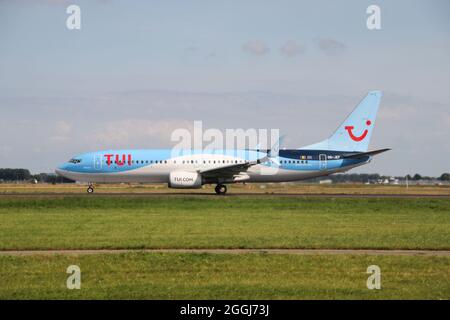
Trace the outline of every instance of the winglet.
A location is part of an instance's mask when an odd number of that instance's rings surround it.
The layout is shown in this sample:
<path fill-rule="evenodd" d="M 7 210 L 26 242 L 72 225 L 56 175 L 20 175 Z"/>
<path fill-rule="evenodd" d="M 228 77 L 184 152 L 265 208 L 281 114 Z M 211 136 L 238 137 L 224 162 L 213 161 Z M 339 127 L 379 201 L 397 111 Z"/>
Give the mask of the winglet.
<path fill-rule="evenodd" d="M 278 141 L 274 143 L 274 144 L 270 149 L 268 152 L 268 157 L 271 158 L 277 158 L 279 154 L 280 147 L 285 137 L 285 135 L 281 135 L 283 136 L 279 137 Z"/>
<path fill-rule="evenodd" d="M 274 145 L 268 150 L 267 151 L 267 155 L 257 160 L 256 163 L 262 163 L 268 161 L 270 161 L 276 165 L 279 166 L 280 164 L 277 158 L 278 158 L 279 154 L 280 147 L 285 137 L 285 135 L 282 135 Z"/>

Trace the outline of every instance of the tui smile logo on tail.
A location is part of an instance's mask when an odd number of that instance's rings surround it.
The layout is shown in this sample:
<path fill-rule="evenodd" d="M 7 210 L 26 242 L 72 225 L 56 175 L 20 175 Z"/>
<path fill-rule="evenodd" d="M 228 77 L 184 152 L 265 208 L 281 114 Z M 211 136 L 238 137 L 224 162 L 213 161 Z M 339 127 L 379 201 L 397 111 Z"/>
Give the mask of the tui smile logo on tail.
<path fill-rule="evenodd" d="M 345 131 L 346 129 L 351 139 L 358 142 L 364 140 L 364 139 L 368 133 L 368 131 L 366 128 L 360 136 L 355 136 L 353 132 L 354 126 L 345 126 Z M 369 120 L 367 120 L 366 123 L 367 126 L 369 126 L 371 125 L 371 121 Z"/>

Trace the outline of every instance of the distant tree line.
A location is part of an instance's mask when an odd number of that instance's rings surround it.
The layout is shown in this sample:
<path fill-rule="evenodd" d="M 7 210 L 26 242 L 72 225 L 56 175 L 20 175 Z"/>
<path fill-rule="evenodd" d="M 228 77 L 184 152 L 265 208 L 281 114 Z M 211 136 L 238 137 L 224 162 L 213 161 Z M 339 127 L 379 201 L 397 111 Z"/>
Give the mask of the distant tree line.
<path fill-rule="evenodd" d="M 41 173 L 32 175 L 28 169 L 14 168 L 0 168 L 0 182 L 13 182 L 20 181 L 25 182 L 33 182 L 35 181 L 43 183 L 72 183 L 75 181 L 56 175 L 57 174 Z"/>
<path fill-rule="evenodd" d="M 424 180 L 431 181 L 435 180 L 444 181 L 450 181 L 450 173 L 442 173 L 439 177 L 435 177 L 423 176 L 417 173 L 413 175 L 408 174 L 407 176 L 389 176 L 377 174 L 338 174 L 322 177 L 318 177 L 307 180 L 304 182 L 317 182 L 324 179 L 330 180 L 334 183 L 341 183 L 350 182 L 359 183 L 374 182 L 387 179 L 394 178 L 400 181 L 404 181 L 406 178 L 411 181 L 415 181 Z"/>
<path fill-rule="evenodd" d="M 339 174 L 337 175 L 333 175 L 326 177 L 329 178 L 334 182 L 336 183 L 351 182 L 357 182 L 364 183 L 368 181 L 376 181 L 380 179 L 390 178 L 389 177 L 380 175 L 381 174 Z"/>
<path fill-rule="evenodd" d="M 434 180 L 436 179 L 435 177 L 423 176 L 417 173 L 412 176 L 408 174 L 406 177 L 409 179 L 407 180 Z M 442 181 L 450 181 L 450 173 L 443 173 L 440 177 L 436 178 L 439 180 Z"/>
<path fill-rule="evenodd" d="M 450 181 L 450 173 L 443 173 L 439 178 L 439 180 L 444 181 Z"/>
<path fill-rule="evenodd" d="M 0 170 L 0 179 L 6 181 L 21 181 L 30 180 L 31 178 L 31 174 L 29 170 L 27 169 L 19 169 L 3 168 L 1 169 Z"/>
<path fill-rule="evenodd" d="M 389 179 L 389 176 L 385 176 L 378 174 L 334 174 L 336 175 L 332 175 L 326 176 L 313 178 L 311 179 L 305 180 L 305 182 L 318 182 L 318 181 L 326 179 L 326 180 L 330 180 L 334 183 L 343 183 L 347 182 L 360 183 L 365 183 L 369 181 L 377 181 L 380 179 Z"/>
<path fill-rule="evenodd" d="M 32 179 L 34 179 L 38 182 L 45 183 L 50 183 L 54 184 L 59 183 L 74 183 L 75 181 L 66 178 L 55 174 L 39 173 L 40 174 L 32 175 Z"/>

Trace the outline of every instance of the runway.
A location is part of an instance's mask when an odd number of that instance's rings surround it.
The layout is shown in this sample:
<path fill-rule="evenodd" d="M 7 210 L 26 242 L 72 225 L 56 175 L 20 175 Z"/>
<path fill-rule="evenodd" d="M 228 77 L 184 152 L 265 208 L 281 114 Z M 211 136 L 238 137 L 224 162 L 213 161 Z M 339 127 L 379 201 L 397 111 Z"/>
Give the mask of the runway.
<path fill-rule="evenodd" d="M 306 255 L 372 255 L 395 256 L 450 256 L 450 250 L 408 250 L 364 249 L 62 249 L 60 250 L 8 250 L 0 251 L 0 256 L 19 256 L 42 255 L 81 255 L 104 254 L 144 253 L 183 253 L 206 254 L 283 254 Z"/>
<path fill-rule="evenodd" d="M 202 196 L 211 197 L 280 197 L 316 198 L 405 198 L 403 199 L 412 198 L 412 199 L 423 198 L 450 199 L 450 194 L 371 194 L 326 193 L 319 194 L 309 193 L 231 193 L 219 196 L 214 193 L 209 192 L 201 193 L 177 193 L 173 192 L 157 193 L 100 193 L 100 192 L 92 194 L 78 193 L 35 193 L 0 193 L 0 197 L 62 197 L 79 196 L 94 197 L 101 196 L 112 197 L 116 196 L 145 197 L 172 196 L 183 196 L 198 197 Z"/>

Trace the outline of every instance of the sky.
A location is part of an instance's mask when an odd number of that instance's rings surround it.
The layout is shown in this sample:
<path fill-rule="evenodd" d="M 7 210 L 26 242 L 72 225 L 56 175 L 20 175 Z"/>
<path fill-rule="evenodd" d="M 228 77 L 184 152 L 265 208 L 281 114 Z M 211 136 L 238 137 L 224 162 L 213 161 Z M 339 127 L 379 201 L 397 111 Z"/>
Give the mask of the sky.
<path fill-rule="evenodd" d="M 450 171 L 450 3 L 446 0 L 347 1 L 197 0 L 126 1 L 112 0 L 71 1 L 61 0 L 0 0 L 0 167 L 27 167 L 33 172 L 52 172 L 57 165 L 82 152 L 118 148 L 172 148 L 174 144 L 169 137 L 176 128 L 191 129 L 195 120 L 203 121 L 203 127 L 224 129 L 253 128 L 278 129 L 286 136 L 282 148 L 297 148 L 317 142 L 329 136 L 369 90 L 383 90 L 383 96 L 370 148 L 393 148 L 388 152 L 378 156 L 370 164 L 352 171 L 393 175 L 419 174 L 433 176 Z M 68 30 L 66 8 L 73 3 L 81 8 L 81 30 Z M 366 23 L 368 6 L 374 4 L 381 8 L 381 30 L 368 30 Z"/>

